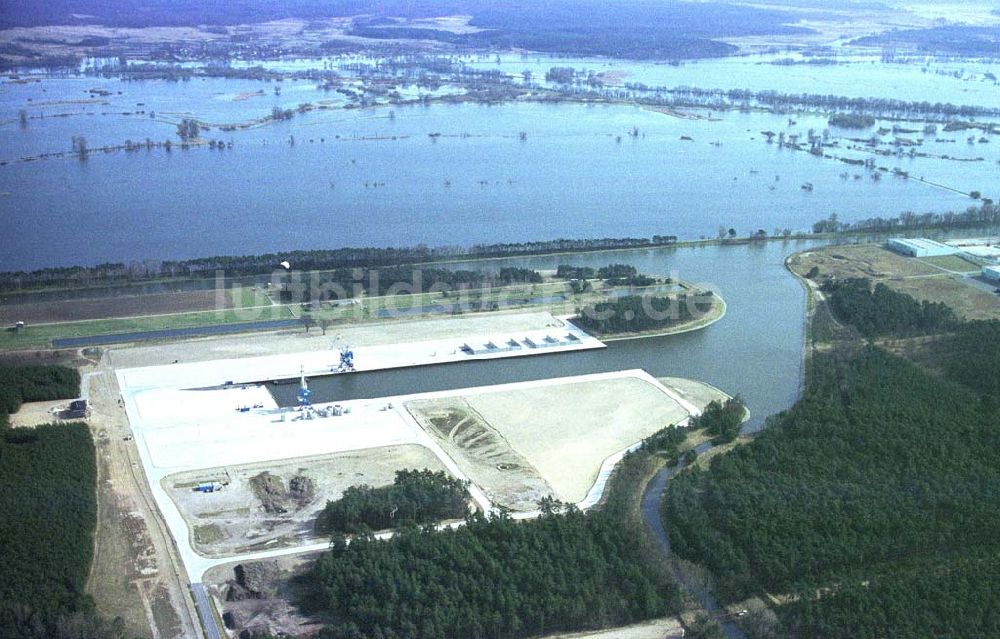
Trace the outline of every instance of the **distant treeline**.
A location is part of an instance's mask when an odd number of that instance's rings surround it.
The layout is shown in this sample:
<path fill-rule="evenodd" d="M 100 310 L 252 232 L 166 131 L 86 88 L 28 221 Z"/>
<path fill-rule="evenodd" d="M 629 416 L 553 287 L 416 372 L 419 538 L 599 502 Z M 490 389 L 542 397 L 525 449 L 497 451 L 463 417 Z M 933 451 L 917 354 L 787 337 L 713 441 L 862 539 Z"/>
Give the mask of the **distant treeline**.
<path fill-rule="evenodd" d="M 919 214 L 911 212 L 905 212 L 898 216 L 886 218 L 878 217 L 849 222 L 841 222 L 835 214 L 812 225 L 813 233 L 864 232 L 883 233 L 903 231 L 909 229 L 923 229 L 936 228 L 945 229 L 972 228 L 1000 224 L 1000 206 L 985 199 L 980 207 L 970 207 L 963 212 L 927 213 Z"/>
<path fill-rule="evenodd" d="M 667 246 L 677 242 L 677 236 L 655 235 L 651 238 L 562 239 L 522 243 L 478 244 L 470 248 L 452 247 L 430 248 L 424 245 L 406 248 L 349 248 L 314 250 L 298 250 L 277 254 L 209 257 L 178 261 L 147 261 L 140 263 L 105 263 L 90 267 L 79 266 L 46 268 L 28 272 L 20 271 L 0 273 L 0 291 L 51 286 L 77 286 L 100 285 L 173 277 L 212 278 L 219 270 L 231 277 L 265 274 L 275 271 L 283 261 L 288 261 L 293 269 L 303 271 L 343 268 L 391 266 L 422 263 L 448 259 L 514 256 L 564 252 Z"/>
<path fill-rule="evenodd" d="M 639 273 L 634 266 L 625 264 L 612 264 L 596 269 L 589 267 L 579 267 L 562 264 L 557 267 L 556 277 L 569 280 L 584 280 L 596 278 L 604 280 L 609 286 L 633 286 L 642 287 L 656 284 L 656 279 Z"/>
<path fill-rule="evenodd" d="M 39 366 L 0 366 L 0 428 L 6 425 L 8 416 L 18 410 L 23 402 L 44 401 L 77 398 L 80 393 L 80 375 L 76 369 L 55 365 L 41 365 Z"/>
<path fill-rule="evenodd" d="M 328 502 L 317 518 L 316 527 L 317 532 L 327 535 L 363 534 L 387 529 L 430 524 L 449 519 L 463 519 L 468 513 L 468 495 L 466 487 L 467 482 L 451 477 L 443 471 L 436 472 L 425 470 L 399 470 L 392 485 L 375 488 L 367 485 L 350 486 L 339 500 Z"/>
<path fill-rule="evenodd" d="M 876 123 L 876 119 L 870 115 L 858 114 L 833 114 L 828 121 L 828 125 L 842 128 L 861 129 L 872 127 Z"/>
<path fill-rule="evenodd" d="M 803 107 L 814 107 L 833 112 L 848 112 L 891 117 L 931 116 L 954 117 L 1000 117 L 1000 108 L 971 105 L 907 101 L 889 98 L 863 98 L 816 94 L 788 94 L 770 90 L 757 91 L 744 89 L 704 89 L 693 87 L 652 87 L 631 84 L 626 87 L 662 93 L 664 102 L 675 103 L 665 96 L 671 96 L 678 106 L 731 106 L 743 104 L 753 104 L 779 109 Z M 640 98 L 639 102 L 651 101 L 656 104 L 656 99 Z M 727 100 L 729 105 L 720 105 L 720 100 Z M 686 104 L 683 100 L 684 96 L 690 99 Z"/>
<path fill-rule="evenodd" d="M 962 25 L 956 25 L 910 30 L 892 30 L 876 35 L 867 36 L 853 40 L 850 44 L 896 48 L 901 46 L 909 46 L 921 51 L 932 53 L 974 57 L 983 56 L 991 58 L 1000 58 L 1000 27 L 977 27 Z"/>
<path fill-rule="evenodd" d="M 498 285 L 527 284 L 542 283 L 543 277 L 535 270 L 513 267 L 501 268 L 498 273 L 413 266 L 394 266 L 382 268 L 370 269 L 364 268 L 358 269 L 338 268 L 327 274 L 283 283 L 278 295 L 282 302 L 317 302 L 351 298 L 359 296 L 405 295 L 417 293 L 453 291 L 467 289 L 486 288 Z"/>
<path fill-rule="evenodd" d="M 809 29 L 787 25 L 796 18 L 782 11 L 726 4 L 665 3 L 648 1 L 588 0 L 560 3 L 514 0 L 498 3 L 487 0 L 383 0 L 374 4 L 368 0 L 290 0 L 283 2 L 260 2 L 256 0 L 230 0 L 224 3 L 206 3 L 195 0 L 22 0 L 0 14 L 0 28 L 62 24 L 98 24 L 121 27 L 225 25 L 257 23 L 290 18 L 310 20 L 335 17 L 355 17 L 352 33 L 370 38 L 407 38 L 434 39 L 464 48 L 524 49 L 544 52 L 646 59 L 716 57 L 736 52 L 736 48 L 715 38 L 760 35 L 810 33 Z M 484 30 L 461 35 L 446 30 L 396 28 L 394 18 L 425 18 L 454 15 L 472 15 L 470 24 Z"/>
<path fill-rule="evenodd" d="M 92 558 L 97 511 L 95 450 L 89 429 L 84 423 L 43 425 L 30 429 L 11 429 L 0 433 L 0 537 L 3 550 L 0 554 L 0 639 L 123 639 L 126 635 L 121 621 L 107 622 L 95 616 L 93 602 L 84 591 Z"/>

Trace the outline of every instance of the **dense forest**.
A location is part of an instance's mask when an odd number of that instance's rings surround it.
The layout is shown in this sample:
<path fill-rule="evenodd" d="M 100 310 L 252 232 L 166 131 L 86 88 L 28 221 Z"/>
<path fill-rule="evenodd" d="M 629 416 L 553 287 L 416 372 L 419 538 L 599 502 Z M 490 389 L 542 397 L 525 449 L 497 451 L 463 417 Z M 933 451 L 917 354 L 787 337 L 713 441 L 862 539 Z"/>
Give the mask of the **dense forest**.
<path fill-rule="evenodd" d="M 964 322 L 950 337 L 945 339 L 941 350 L 947 372 L 950 378 L 963 384 L 975 391 L 1000 399 L 1000 320 Z"/>
<path fill-rule="evenodd" d="M 590 305 L 584 308 L 574 320 L 581 328 L 603 334 L 630 333 L 662 329 L 699 317 L 708 311 L 713 301 L 710 292 L 697 297 L 681 294 L 673 297 L 646 295 L 632 295 Z"/>
<path fill-rule="evenodd" d="M 910 363 L 870 346 L 852 356 L 833 353 L 813 357 L 803 398 L 790 410 L 774 418 L 770 427 L 750 443 L 713 460 L 709 470 L 685 473 L 671 481 L 665 504 L 665 519 L 676 553 L 710 567 L 722 599 L 734 602 L 759 591 L 791 595 L 791 604 L 776 608 L 785 631 L 799 636 L 846 637 L 996 636 L 1000 624 L 995 576 L 1000 570 L 1000 539 L 992 533 L 1000 527 L 1000 417 L 995 402 L 984 401 L 964 388 L 934 377 Z"/>
<path fill-rule="evenodd" d="M 0 638 L 21 639 L 116 639 L 124 635 L 120 622 L 104 622 L 94 614 L 92 603 L 84 591 L 93 553 L 93 538 L 96 521 L 96 465 L 94 445 L 88 428 L 84 423 L 46 425 L 31 429 L 7 429 L 0 437 L 0 536 L 3 550 L 0 554 Z"/>
<path fill-rule="evenodd" d="M 504 515 L 470 517 L 464 527 L 442 531 L 411 529 L 385 542 L 361 536 L 348 545 L 335 540 L 331 550 L 319 559 L 306 580 L 308 608 L 336 620 L 318 635 L 325 638 L 381 638 L 400 637 L 482 639 L 524 638 L 555 632 L 607 627 L 660 616 L 679 610 L 678 592 L 643 550 L 643 535 L 628 523 L 602 512 L 587 514 L 549 500 L 543 503 L 546 514 L 535 520 L 519 522 Z"/>
<path fill-rule="evenodd" d="M 843 280 L 831 280 L 824 283 L 822 289 L 826 295 L 832 309 L 838 318 L 854 326 L 866 337 L 921 335 L 949 330 L 957 326 L 958 322 L 952 310 L 944 304 L 925 301 L 919 302 L 909 295 L 895 291 L 883 283 L 879 283 L 872 287 L 869 280 L 861 278 L 852 278 Z"/>
<path fill-rule="evenodd" d="M 17 411 L 24 402 L 77 398 L 80 393 L 80 376 L 77 370 L 61 366 L 44 365 L 40 366 L 0 366 L 0 427 L 7 424 L 7 416 Z"/>
<path fill-rule="evenodd" d="M 340 638 L 445 637 L 458 639 L 528 637 L 559 630 L 597 628 L 673 613 L 681 609 L 680 591 L 665 568 L 661 554 L 650 543 L 638 511 L 641 488 L 664 460 L 674 461 L 690 429 L 668 426 L 645 440 L 642 448 L 625 456 L 616 467 L 601 508 L 586 514 L 548 498 L 539 504 L 545 515 L 539 520 L 516 522 L 503 513 L 492 517 L 470 516 L 462 529 L 442 531 L 409 527 L 392 540 L 377 541 L 363 535 L 348 545 L 339 537 L 302 582 L 306 607 L 336 620 L 319 636 Z"/>
<path fill-rule="evenodd" d="M 451 477 L 443 471 L 437 472 L 425 470 L 398 470 L 393 485 L 375 488 L 366 485 L 350 486 L 339 500 L 327 502 L 317 519 L 316 530 L 325 535 L 348 534 L 361 534 L 394 528 L 429 524 L 451 519 L 463 519 L 468 513 L 468 495 L 465 482 Z"/>

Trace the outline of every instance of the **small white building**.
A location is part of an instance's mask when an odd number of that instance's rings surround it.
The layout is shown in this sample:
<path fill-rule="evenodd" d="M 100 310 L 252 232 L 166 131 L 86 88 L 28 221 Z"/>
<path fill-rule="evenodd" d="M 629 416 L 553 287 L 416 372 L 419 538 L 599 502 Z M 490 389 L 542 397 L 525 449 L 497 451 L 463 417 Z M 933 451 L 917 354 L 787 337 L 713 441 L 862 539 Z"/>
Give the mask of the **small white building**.
<path fill-rule="evenodd" d="M 924 238 L 893 238 L 888 241 L 887 247 L 895 252 L 912 257 L 923 257 L 953 255 L 959 252 L 959 249 L 940 242 Z"/>
<path fill-rule="evenodd" d="M 1000 265 L 996 265 L 992 266 L 986 266 L 982 268 L 982 277 L 988 281 L 996 283 L 1000 283 Z"/>

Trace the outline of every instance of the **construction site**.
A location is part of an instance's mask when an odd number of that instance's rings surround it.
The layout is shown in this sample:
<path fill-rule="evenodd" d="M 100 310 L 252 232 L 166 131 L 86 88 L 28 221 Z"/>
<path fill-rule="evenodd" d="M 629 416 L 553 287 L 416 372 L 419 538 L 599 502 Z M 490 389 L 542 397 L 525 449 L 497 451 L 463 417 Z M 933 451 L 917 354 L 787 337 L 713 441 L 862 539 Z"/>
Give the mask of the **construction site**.
<path fill-rule="evenodd" d="M 340 375 L 362 380 L 383 370 L 493 359 L 499 368 L 523 357 L 604 348 L 604 344 L 564 318 L 542 313 L 501 314 L 494 322 L 467 319 L 396 322 L 388 335 L 361 328 L 309 346 L 289 353 L 278 334 L 251 350 L 240 350 L 233 338 L 117 349 L 107 354 L 128 423 L 125 446 L 135 447 L 148 491 L 173 541 L 207 633 L 230 611 L 246 617 L 254 606 L 232 602 L 233 566 L 292 565 L 300 558 L 326 549 L 330 540 L 316 533 L 315 520 L 328 501 L 336 501 L 350 486 L 388 486 L 399 469 L 430 469 L 468 482 L 469 509 L 488 513 L 502 507 L 518 519 L 538 516 L 538 500 L 550 496 L 586 510 L 599 502 L 616 462 L 646 437 L 667 426 L 681 424 L 723 393 L 688 379 L 660 381 L 639 369 L 360 399 L 314 398 L 309 383 Z M 296 388 L 295 402 L 284 401 L 275 388 Z M 274 623 L 295 617 L 291 609 L 283 609 Z"/>

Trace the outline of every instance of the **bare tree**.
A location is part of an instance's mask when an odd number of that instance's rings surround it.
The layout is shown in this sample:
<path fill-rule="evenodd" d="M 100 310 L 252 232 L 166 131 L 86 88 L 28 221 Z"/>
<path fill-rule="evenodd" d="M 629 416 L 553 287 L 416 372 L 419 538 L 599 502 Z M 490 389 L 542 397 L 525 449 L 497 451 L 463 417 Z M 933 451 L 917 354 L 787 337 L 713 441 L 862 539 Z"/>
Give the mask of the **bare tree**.
<path fill-rule="evenodd" d="M 81 135 L 72 136 L 72 148 L 74 153 L 77 154 L 80 160 L 84 160 L 87 158 L 88 150 L 87 142 L 85 137 Z"/>

